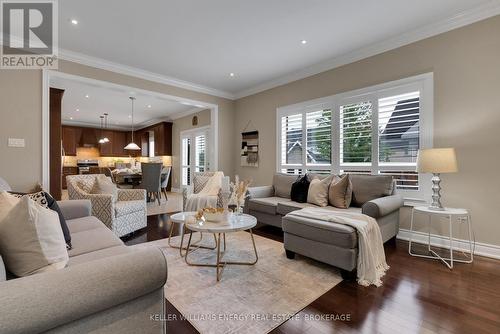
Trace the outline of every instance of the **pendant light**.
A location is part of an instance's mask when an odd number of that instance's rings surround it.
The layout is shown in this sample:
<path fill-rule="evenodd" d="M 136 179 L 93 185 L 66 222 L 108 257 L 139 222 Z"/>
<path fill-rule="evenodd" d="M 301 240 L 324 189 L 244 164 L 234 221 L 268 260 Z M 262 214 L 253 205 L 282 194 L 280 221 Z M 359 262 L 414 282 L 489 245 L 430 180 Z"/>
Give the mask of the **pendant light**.
<path fill-rule="evenodd" d="M 104 129 L 107 130 L 108 118 L 108 113 L 104 113 Z M 106 137 L 105 137 L 102 139 L 104 143 L 108 143 L 110 140 Z"/>
<path fill-rule="evenodd" d="M 123 148 L 126 150 L 141 150 L 141 148 L 135 143 L 134 142 L 134 103 L 135 97 L 129 97 L 131 101 L 132 105 L 132 113 L 131 117 L 132 121 L 131 142 L 126 146 Z"/>
<path fill-rule="evenodd" d="M 104 144 L 105 142 L 103 138 L 102 138 L 103 122 L 104 116 L 101 115 L 100 118 L 100 137 L 101 137 L 98 142 L 100 143 L 98 144 Z"/>

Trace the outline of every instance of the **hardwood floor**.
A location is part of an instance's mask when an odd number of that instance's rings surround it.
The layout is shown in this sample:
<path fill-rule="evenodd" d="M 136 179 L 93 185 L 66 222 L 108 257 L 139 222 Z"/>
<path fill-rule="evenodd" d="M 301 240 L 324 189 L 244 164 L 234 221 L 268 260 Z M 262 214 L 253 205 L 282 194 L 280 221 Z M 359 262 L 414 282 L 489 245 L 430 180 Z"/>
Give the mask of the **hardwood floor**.
<path fill-rule="evenodd" d="M 500 261 L 476 256 L 473 264 L 459 264 L 451 271 L 438 261 L 410 257 L 407 251 L 408 243 L 400 240 L 395 243 L 385 245 L 387 261 L 391 268 L 383 280 L 384 284 L 381 288 L 359 286 L 356 282 L 343 281 L 302 310 L 294 317 L 275 329 L 271 333 L 396 333 L 400 334 L 413 333 L 500 333 Z M 148 229 L 140 234 L 129 238 L 127 245 L 167 237 L 171 225 L 167 215 L 148 216 Z M 198 333 L 188 321 L 182 320 L 168 321 L 168 333 Z M 254 230 L 255 233 L 282 242 L 282 231 L 269 225 Z M 180 314 L 171 304 L 167 302 L 167 314 L 174 315 L 175 319 L 180 319 Z M 415 249 L 424 252 L 424 248 L 418 245 Z"/>

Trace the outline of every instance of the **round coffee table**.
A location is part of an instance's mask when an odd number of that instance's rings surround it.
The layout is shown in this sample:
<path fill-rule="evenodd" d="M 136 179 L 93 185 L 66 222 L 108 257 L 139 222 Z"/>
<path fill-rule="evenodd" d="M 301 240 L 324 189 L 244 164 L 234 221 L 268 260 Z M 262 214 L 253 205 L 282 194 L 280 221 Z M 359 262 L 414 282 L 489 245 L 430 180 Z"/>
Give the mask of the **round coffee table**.
<path fill-rule="evenodd" d="M 245 214 L 238 215 L 238 214 L 229 213 L 225 221 L 218 222 L 194 221 L 185 225 L 190 233 L 189 239 L 185 254 L 185 260 L 187 264 L 192 266 L 215 267 L 216 269 L 216 277 L 217 281 L 220 281 L 225 265 L 253 265 L 257 263 L 258 259 L 258 255 L 252 230 L 257 224 L 257 219 L 251 215 Z M 223 256 L 226 250 L 226 233 L 230 233 L 248 230 L 252 241 L 253 248 L 255 255 L 255 260 L 250 262 L 228 261 L 223 261 Z M 189 262 L 188 255 L 192 252 L 190 248 L 193 232 L 201 232 L 212 233 L 216 239 L 217 259 L 215 264 L 211 263 L 199 263 Z M 221 253 L 221 238 L 223 242 L 224 249 Z"/>
<path fill-rule="evenodd" d="M 183 251 L 184 251 L 188 248 L 183 246 L 185 232 L 185 224 L 195 222 L 195 218 L 196 212 L 180 212 L 170 216 L 172 223 L 179 225 L 180 237 L 181 241 L 179 246 L 171 244 L 171 239 L 173 231 L 173 227 L 171 227 L 168 238 L 168 244 L 170 247 L 179 249 L 180 256 L 184 257 Z M 214 250 L 216 246 L 210 247 L 208 246 L 199 245 L 203 238 L 203 233 L 200 233 L 200 239 L 188 246 L 190 247 L 197 248 L 202 248 Z M 214 236 L 215 241 L 215 245 L 218 243 Z"/>

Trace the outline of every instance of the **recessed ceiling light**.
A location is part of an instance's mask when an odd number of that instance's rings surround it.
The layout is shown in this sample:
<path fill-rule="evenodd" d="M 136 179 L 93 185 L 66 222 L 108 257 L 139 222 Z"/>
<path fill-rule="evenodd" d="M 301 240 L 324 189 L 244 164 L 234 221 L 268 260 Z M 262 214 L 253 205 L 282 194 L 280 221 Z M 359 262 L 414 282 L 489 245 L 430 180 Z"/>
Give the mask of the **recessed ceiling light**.
<path fill-rule="evenodd" d="M 76 111 L 79 112 L 81 110 L 77 108 Z"/>
<path fill-rule="evenodd" d="M 132 116 L 130 115 L 128 115 L 128 118 L 132 118 Z"/>
<path fill-rule="evenodd" d="M 70 117 L 70 120 L 73 120 L 73 117 Z"/>
<path fill-rule="evenodd" d="M 87 93 L 85 96 L 85 98 L 89 98 L 90 97 Z"/>
<path fill-rule="evenodd" d="M 307 44 L 307 40 L 301 40 L 301 44 L 304 44 L 302 45 Z"/>
<path fill-rule="evenodd" d="M 231 72 L 229 75 L 230 77 L 234 77 L 235 75 L 236 74 Z"/>
<path fill-rule="evenodd" d="M 152 108 L 152 105 L 148 104 L 150 105 L 147 105 L 147 108 Z"/>
<path fill-rule="evenodd" d="M 74 19 L 71 19 L 71 23 L 74 25 L 78 25 L 78 20 Z"/>

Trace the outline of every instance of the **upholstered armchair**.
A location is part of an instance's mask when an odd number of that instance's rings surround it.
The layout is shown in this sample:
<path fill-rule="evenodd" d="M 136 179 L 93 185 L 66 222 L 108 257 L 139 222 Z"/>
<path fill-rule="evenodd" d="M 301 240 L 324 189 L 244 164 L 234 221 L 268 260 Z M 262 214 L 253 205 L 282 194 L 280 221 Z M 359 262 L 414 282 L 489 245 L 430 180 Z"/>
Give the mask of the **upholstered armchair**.
<path fill-rule="evenodd" d="M 183 211 L 186 211 L 186 204 L 188 199 L 192 194 L 196 194 L 200 193 L 207 183 L 210 178 L 214 176 L 215 172 L 198 172 L 194 174 L 193 179 L 191 185 L 183 187 Z M 217 205 L 215 206 L 222 208 L 226 206 L 229 200 L 230 194 L 230 178 L 227 176 L 223 176 L 221 184 L 221 188 L 218 193 L 217 198 Z"/>
<path fill-rule="evenodd" d="M 90 174 L 67 176 L 67 184 L 69 200 L 85 199 L 90 200 L 92 205 L 92 215 L 98 218 L 119 237 L 123 236 L 143 228 L 147 227 L 146 198 L 146 191 L 141 189 L 118 189 L 116 200 L 112 194 L 91 194 L 96 178 L 100 175 Z"/>

